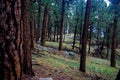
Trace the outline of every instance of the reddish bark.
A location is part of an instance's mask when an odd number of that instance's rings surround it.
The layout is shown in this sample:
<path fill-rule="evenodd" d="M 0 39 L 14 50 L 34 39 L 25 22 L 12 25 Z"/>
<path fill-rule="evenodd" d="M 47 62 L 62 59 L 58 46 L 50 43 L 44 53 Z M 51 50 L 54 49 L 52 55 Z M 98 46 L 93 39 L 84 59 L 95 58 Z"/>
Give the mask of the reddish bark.
<path fill-rule="evenodd" d="M 80 66 L 80 71 L 85 72 L 86 72 L 86 68 L 85 70 L 86 66 L 86 52 L 87 38 L 88 31 L 89 21 L 90 14 L 91 4 L 91 0 L 87 0 L 86 7 L 85 17 L 84 22 L 83 32 L 82 39 L 82 48 L 81 53 Z"/>
<path fill-rule="evenodd" d="M 0 79 L 3 80 L 20 80 L 21 78 L 21 51 L 22 53 L 21 44 L 22 46 L 21 39 L 21 33 L 22 35 L 20 23 L 21 13 L 21 4 L 20 0 L 11 0 L 13 1 L 5 0 L 0 0 L 0 9 L 3 11 L 0 11 Z"/>
<path fill-rule="evenodd" d="M 62 0 L 62 6 L 61 19 L 60 31 L 60 35 L 59 48 L 60 52 L 62 49 L 63 37 L 64 25 L 64 21 L 65 9 L 65 0 Z"/>
<path fill-rule="evenodd" d="M 30 26 L 29 22 L 30 24 L 29 20 L 30 12 L 29 14 L 29 9 L 30 5 L 29 7 L 30 1 L 29 0 L 26 0 L 22 1 L 22 13 L 23 27 L 23 56 L 22 54 L 23 58 L 23 68 L 22 66 L 24 74 L 29 75 L 33 75 L 32 67 L 31 54 L 31 45 L 30 30 Z"/>
<path fill-rule="evenodd" d="M 32 8 L 33 6 L 33 1 L 31 1 L 30 5 L 31 3 L 31 9 L 32 7 L 31 12 L 31 16 L 30 23 L 30 27 L 31 39 L 31 48 L 34 48 L 34 9 Z"/>
<path fill-rule="evenodd" d="M 48 22 L 49 14 L 49 10 L 47 5 L 45 8 L 44 15 L 43 24 L 41 37 L 41 45 L 44 46 L 45 46 L 45 42 L 47 33 Z"/>
<path fill-rule="evenodd" d="M 40 5 L 41 1 L 41 0 L 40 1 L 40 2 L 37 3 L 39 3 L 38 7 L 39 5 L 38 10 L 38 14 L 37 27 L 37 32 L 36 41 L 39 41 L 40 35 L 40 22 L 41 16 L 40 18 L 41 12 L 41 6 Z"/>

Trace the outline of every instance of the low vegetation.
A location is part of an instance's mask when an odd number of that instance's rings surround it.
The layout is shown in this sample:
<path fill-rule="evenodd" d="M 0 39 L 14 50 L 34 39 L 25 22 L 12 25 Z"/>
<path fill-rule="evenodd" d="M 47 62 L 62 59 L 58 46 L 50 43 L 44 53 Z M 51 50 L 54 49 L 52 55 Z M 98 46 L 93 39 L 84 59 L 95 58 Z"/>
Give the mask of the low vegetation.
<path fill-rule="evenodd" d="M 73 57 L 73 56 L 66 55 L 61 53 L 62 54 L 57 53 L 55 54 L 44 51 L 43 54 L 39 54 L 42 56 L 40 57 L 36 55 L 33 55 L 33 59 L 36 63 L 41 65 L 44 66 L 48 66 L 54 70 L 52 71 L 56 70 L 60 70 L 57 72 L 61 72 L 57 74 L 61 75 L 65 74 L 71 76 L 73 77 L 71 78 L 74 78 L 76 80 L 83 80 L 81 79 L 85 80 L 83 79 L 88 80 L 93 80 L 91 79 L 95 78 L 95 80 L 100 79 L 110 80 L 114 80 L 118 72 L 119 67 L 113 68 L 108 65 L 110 64 L 108 60 L 104 59 L 102 59 L 91 57 L 88 56 L 87 59 L 87 73 L 84 75 L 78 71 L 80 63 L 79 65 L 79 56 L 77 53 L 76 56 Z M 55 77 L 57 76 L 50 75 L 52 76 L 47 76 L 50 77 L 57 78 Z M 47 72 L 50 73 L 52 72 Z M 51 73 L 54 74 L 56 73 Z M 67 79 L 62 79 L 65 80 Z"/>

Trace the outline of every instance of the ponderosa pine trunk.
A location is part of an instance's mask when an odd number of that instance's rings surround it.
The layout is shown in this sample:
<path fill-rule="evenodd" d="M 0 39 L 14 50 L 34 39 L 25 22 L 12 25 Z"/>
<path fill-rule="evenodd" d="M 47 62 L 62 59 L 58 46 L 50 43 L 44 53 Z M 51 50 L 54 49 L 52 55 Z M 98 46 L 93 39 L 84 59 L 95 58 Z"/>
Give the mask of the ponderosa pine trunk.
<path fill-rule="evenodd" d="M 49 14 L 49 10 L 47 4 L 44 11 L 44 14 L 43 25 L 42 29 L 41 40 L 41 45 L 44 46 L 45 46 L 45 42 L 47 33 L 48 22 Z"/>
<path fill-rule="evenodd" d="M 22 14 L 23 28 L 23 56 L 22 54 L 23 60 L 23 65 L 22 70 L 23 68 L 23 73 L 27 75 L 33 75 L 32 65 L 31 54 L 31 45 L 30 30 L 30 25 L 29 18 L 30 14 L 29 10 L 30 4 L 29 6 L 30 2 L 29 0 L 25 0 L 23 1 L 22 2 Z"/>
<path fill-rule="evenodd" d="M 85 70 L 86 66 L 86 52 L 87 38 L 88 31 L 89 21 L 90 14 L 91 4 L 91 0 L 87 0 L 86 7 L 85 17 L 84 22 L 83 32 L 82 37 L 82 47 L 81 52 L 80 65 L 80 71 L 85 72 L 86 72 L 86 68 Z"/>
<path fill-rule="evenodd" d="M 60 36 L 59 47 L 59 51 L 63 50 L 62 49 L 63 38 L 63 34 L 64 30 L 63 32 L 64 28 L 64 21 L 65 9 L 65 0 L 62 0 L 62 8 L 61 15 L 61 19 L 60 32 Z"/>
<path fill-rule="evenodd" d="M 22 39 L 21 37 L 22 35 L 20 23 L 21 17 L 21 1 L 19 0 L 0 0 L 0 80 L 21 80 L 21 72 L 22 74 L 21 67 L 21 62 L 22 46 L 21 48 L 22 44 Z"/>
<path fill-rule="evenodd" d="M 39 3 L 38 8 L 38 12 L 37 19 L 38 17 L 37 22 L 37 30 L 36 41 L 39 41 L 40 35 L 40 26 L 41 14 L 41 0 L 38 0 L 38 5 Z"/>
<path fill-rule="evenodd" d="M 117 31 L 118 27 L 117 29 L 118 17 L 116 15 L 114 18 L 114 25 L 113 32 L 112 41 L 111 54 L 111 67 L 115 67 L 116 65 L 116 47 L 117 35 Z"/>

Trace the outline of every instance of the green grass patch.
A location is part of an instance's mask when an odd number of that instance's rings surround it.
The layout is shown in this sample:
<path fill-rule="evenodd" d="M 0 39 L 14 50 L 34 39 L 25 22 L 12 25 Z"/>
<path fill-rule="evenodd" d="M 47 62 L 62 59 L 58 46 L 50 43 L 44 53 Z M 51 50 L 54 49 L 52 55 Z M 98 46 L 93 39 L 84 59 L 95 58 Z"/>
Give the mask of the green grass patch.
<path fill-rule="evenodd" d="M 59 42 L 52 42 L 46 41 L 46 46 L 57 48 L 59 47 Z M 73 47 L 65 43 L 63 43 L 63 47 L 61 48 L 66 49 L 67 49 L 71 50 L 72 48 Z"/>
<path fill-rule="evenodd" d="M 79 71 L 78 73 L 79 65 L 79 61 L 75 60 L 72 60 L 63 56 L 64 55 L 57 55 L 46 52 L 43 53 L 45 54 L 41 57 L 39 57 L 33 56 L 33 59 L 38 63 L 42 65 L 46 65 L 51 67 L 53 69 L 61 69 L 63 70 L 65 74 L 71 75 L 75 74 L 75 77 L 79 78 L 80 76 Z M 114 77 L 115 79 L 117 73 L 119 69 L 120 68 L 114 68 L 109 66 L 109 61 L 107 60 L 90 57 L 87 57 L 86 70 L 87 68 L 87 74 L 90 74 L 99 76 L 105 78 L 105 79 L 114 80 Z M 74 74 L 73 72 L 74 70 Z"/>

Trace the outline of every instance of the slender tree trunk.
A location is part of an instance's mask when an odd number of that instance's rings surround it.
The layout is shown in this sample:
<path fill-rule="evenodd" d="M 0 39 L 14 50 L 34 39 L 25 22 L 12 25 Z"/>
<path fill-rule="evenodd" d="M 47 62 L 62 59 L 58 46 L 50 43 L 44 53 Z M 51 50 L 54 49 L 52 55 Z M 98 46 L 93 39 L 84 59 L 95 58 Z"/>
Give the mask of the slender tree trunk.
<path fill-rule="evenodd" d="M 49 17 L 48 22 L 49 20 L 48 25 L 48 40 L 51 41 L 52 28 L 51 23 L 51 15 L 49 15 Z"/>
<path fill-rule="evenodd" d="M 108 58 L 109 54 L 109 42 L 110 36 L 109 38 L 110 29 L 108 27 L 107 34 L 107 53 L 106 58 Z"/>
<path fill-rule="evenodd" d="M 48 23 L 49 11 L 48 6 L 46 6 L 45 9 L 44 14 L 43 25 L 42 30 L 41 41 L 41 45 L 44 46 L 45 46 L 45 43 L 47 31 Z"/>
<path fill-rule="evenodd" d="M 75 27 L 74 35 L 74 39 L 72 49 L 74 49 L 76 40 L 77 28 L 77 24 Z M 77 20 L 77 22 L 78 22 L 78 21 Z"/>
<path fill-rule="evenodd" d="M 65 27 L 64 29 L 63 32 L 64 30 L 64 34 L 63 43 L 65 40 Z"/>
<path fill-rule="evenodd" d="M 57 43 L 59 40 L 59 21 L 57 21 Z"/>
<path fill-rule="evenodd" d="M 3 80 L 21 80 L 21 75 L 22 71 L 21 66 L 21 62 L 22 46 L 21 48 L 22 44 L 22 35 L 20 23 L 21 21 L 21 1 L 19 0 L 11 0 L 13 1 L 5 0 L 0 0 L 0 79 Z"/>
<path fill-rule="evenodd" d="M 60 36 L 59 47 L 59 51 L 63 50 L 62 49 L 63 37 L 64 24 L 64 20 L 65 10 L 65 0 L 62 0 L 62 6 L 61 19 L 60 32 Z"/>
<path fill-rule="evenodd" d="M 116 66 L 116 46 L 117 34 L 117 28 L 118 30 L 117 25 L 118 21 L 118 17 L 115 16 L 114 21 L 114 26 L 113 33 L 112 42 L 111 55 L 111 66 L 114 67 Z"/>
<path fill-rule="evenodd" d="M 83 22 L 82 24 L 83 20 L 82 21 L 83 13 L 83 0 L 82 2 L 81 5 L 82 3 L 81 8 L 81 13 L 80 26 L 80 39 L 79 50 L 81 50 L 81 47 L 80 47 L 82 43 L 82 36 L 83 26 Z"/>
<path fill-rule="evenodd" d="M 100 44 L 99 41 L 99 37 L 100 29 L 98 27 L 97 32 L 97 39 L 96 43 L 99 50 L 100 45 L 99 47 Z"/>
<path fill-rule="evenodd" d="M 36 20 L 34 19 L 34 37 L 35 37 L 35 41 L 38 41 L 36 39 L 37 38 L 37 28 L 36 28 Z M 35 13 L 34 13 L 35 14 Z M 34 16 L 35 16 L 35 15 Z"/>
<path fill-rule="evenodd" d="M 91 42 L 92 32 L 92 26 L 90 26 L 90 30 L 89 39 L 89 47 L 88 51 L 89 55 L 91 51 L 90 44 L 91 46 Z"/>
<path fill-rule="evenodd" d="M 54 32 L 54 43 L 56 40 L 56 34 L 57 26 L 56 25 L 57 23 L 55 21 Z"/>
<path fill-rule="evenodd" d="M 34 48 L 34 10 L 33 5 L 33 1 L 31 0 L 30 5 L 31 3 L 31 12 L 30 10 L 31 14 L 30 25 L 31 40 L 31 48 Z"/>
<path fill-rule="evenodd" d="M 24 74 L 29 75 L 33 75 L 32 66 L 31 51 L 31 45 L 30 30 L 30 26 L 29 17 L 30 15 L 29 10 L 30 4 L 29 6 L 30 2 L 29 0 L 25 0 L 23 1 L 22 2 L 22 13 L 23 27 L 23 51 L 24 49 L 23 54 L 23 70 Z"/>
<path fill-rule="evenodd" d="M 80 71 L 85 72 L 86 72 L 86 68 L 85 70 L 86 66 L 86 50 L 87 40 L 87 36 L 89 23 L 89 19 L 91 6 L 91 0 L 87 0 L 86 9 L 84 23 L 84 25 L 82 39 L 82 48 L 81 52 L 80 65 Z"/>
<path fill-rule="evenodd" d="M 38 7 L 38 13 L 37 17 L 38 15 L 37 26 L 37 32 L 36 41 L 39 41 L 40 35 L 40 26 L 41 14 L 41 4 L 40 6 L 41 0 L 39 0 L 38 3 L 39 4 Z"/>
<path fill-rule="evenodd" d="M 81 19 L 80 26 L 80 44 L 82 44 L 82 21 Z"/>

